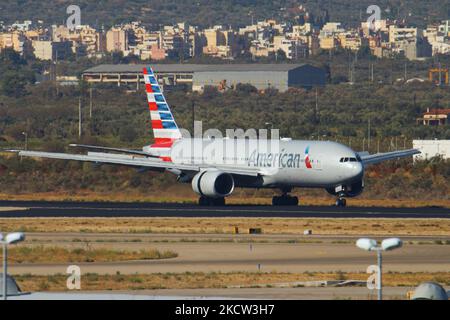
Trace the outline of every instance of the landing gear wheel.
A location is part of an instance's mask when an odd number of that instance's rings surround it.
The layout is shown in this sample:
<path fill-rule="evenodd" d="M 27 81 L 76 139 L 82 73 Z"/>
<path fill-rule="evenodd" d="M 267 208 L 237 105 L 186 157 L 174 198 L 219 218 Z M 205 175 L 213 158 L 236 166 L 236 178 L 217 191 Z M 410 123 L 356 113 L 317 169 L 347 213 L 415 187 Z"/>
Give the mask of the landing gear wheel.
<path fill-rule="evenodd" d="M 339 207 L 345 207 L 346 205 L 346 199 L 344 198 L 338 198 L 336 201 L 336 206 Z"/>
<path fill-rule="evenodd" d="M 272 200 L 272 205 L 277 206 L 297 206 L 299 202 L 298 197 L 294 197 L 286 195 L 282 196 L 274 196 Z"/>
<path fill-rule="evenodd" d="M 290 197 L 290 205 L 294 206 L 298 206 L 299 202 L 299 201 L 298 197 L 294 196 L 296 197 Z"/>
<path fill-rule="evenodd" d="M 272 199 L 272 205 L 275 206 L 281 205 L 281 202 L 280 198 L 282 198 L 278 196 L 274 196 Z"/>
<path fill-rule="evenodd" d="M 225 198 L 210 198 L 203 196 L 201 196 L 198 202 L 200 206 L 224 206 L 225 204 Z"/>
<path fill-rule="evenodd" d="M 202 196 L 200 197 L 198 202 L 200 206 L 208 206 L 210 202 L 209 199 L 209 198 Z"/>
<path fill-rule="evenodd" d="M 225 198 L 218 198 L 214 199 L 211 199 L 214 201 L 212 201 L 214 206 L 224 206 L 225 204 Z"/>

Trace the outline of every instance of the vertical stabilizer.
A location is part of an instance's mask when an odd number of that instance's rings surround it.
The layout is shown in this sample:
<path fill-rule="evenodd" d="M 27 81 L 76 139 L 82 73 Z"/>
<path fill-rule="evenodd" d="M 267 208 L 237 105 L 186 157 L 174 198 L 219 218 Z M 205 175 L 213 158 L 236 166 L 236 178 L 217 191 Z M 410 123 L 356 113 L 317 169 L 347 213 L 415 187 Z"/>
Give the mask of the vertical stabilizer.
<path fill-rule="evenodd" d="M 181 138 L 181 133 L 173 117 L 173 115 L 168 104 L 167 103 L 152 69 L 149 66 L 143 69 L 147 98 L 151 119 L 151 125 L 153 130 L 155 141 L 154 147 L 170 148 L 174 141 Z"/>

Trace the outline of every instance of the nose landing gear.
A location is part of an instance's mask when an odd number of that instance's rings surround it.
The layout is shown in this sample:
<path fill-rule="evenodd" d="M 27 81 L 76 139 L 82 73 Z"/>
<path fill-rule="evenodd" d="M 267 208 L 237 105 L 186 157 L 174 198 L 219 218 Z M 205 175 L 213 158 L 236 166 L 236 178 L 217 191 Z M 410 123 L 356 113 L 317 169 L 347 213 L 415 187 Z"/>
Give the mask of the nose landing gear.
<path fill-rule="evenodd" d="M 346 199 L 342 197 L 339 197 L 336 201 L 336 206 L 339 207 L 345 207 L 346 205 Z"/>
<path fill-rule="evenodd" d="M 346 201 L 345 196 L 347 195 L 346 192 L 346 186 L 344 186 L 340 185 L 336 187 L 334 191 L 337 196 L 337 198 L 335 204 L 338 207 L 345 207 L 346 205 Z"/>

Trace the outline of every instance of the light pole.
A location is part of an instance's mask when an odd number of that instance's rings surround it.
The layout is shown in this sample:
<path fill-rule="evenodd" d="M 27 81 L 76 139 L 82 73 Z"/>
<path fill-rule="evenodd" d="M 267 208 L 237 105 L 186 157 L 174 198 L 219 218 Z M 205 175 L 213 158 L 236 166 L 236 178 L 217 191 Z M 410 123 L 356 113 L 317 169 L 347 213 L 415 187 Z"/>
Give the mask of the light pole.
<path fill-rule="evenodd" d="M 28 133 L 26 132 L 22 132 L 22 135 L 26 136 L 25 137 L 25 151 L 27 151 L 28 147 Z"/>
<path fill-rule="evenodd" d="M 270 135 L 272 139 L 272 131 L 274 127 L 272 122 L 265 122 L 265 125 L 267 129 L 270 125 Z M 266 139 L 267 139 L 269 138 L 267 134 Z"/>
<path fill-rule="evenodd" d="M 7 246 L 10 244 L 14 244 L 25 240 L 25 236 L 24 233 L 18 232 L 14 232 L 16 233 L 11 233 L 6 236 L 6 238 L 3 238 L 3 236 L 0 232 L 0 243 L 2 244 L 3 250 L 3 300 L 7 300 Z"/>
<path fill-rule="evenodd" d="M 378 300 L 382 300 L 382 251 L 388 251 L 396 249 L 402 247 L 402 240 L 398 238 L 391 238 L 385 239 L 381 242 L 381 246 L 376 246 L 378 245 L 376 240 L 367 238 L 361 238 L 357 240 L 356 245 L 358 248 L 368 251 L 376 251 L 377 255 L 378 272 L 377 273 L 377 292 Z"/>

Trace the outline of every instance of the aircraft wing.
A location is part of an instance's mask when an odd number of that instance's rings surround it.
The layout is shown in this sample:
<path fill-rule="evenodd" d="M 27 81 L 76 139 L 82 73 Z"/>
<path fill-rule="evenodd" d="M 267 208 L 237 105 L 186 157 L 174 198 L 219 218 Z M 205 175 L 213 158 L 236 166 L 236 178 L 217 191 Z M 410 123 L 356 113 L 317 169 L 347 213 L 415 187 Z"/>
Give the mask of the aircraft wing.
<path fill-rule="evenodd" d="M 87 155 L 77 154 L 61 153 L 17 150 L 6 150 L 4 151 L 17 153 L 19 156 L 56 159 L 89 162 L 100 164 L 107 164 L 128 166 L 138 168 L 161 169 L 182 172 L 187 172 L 194 173 L 206 170 L 220 170 L 231 174 L 238 175 L 251 176 L 255 177 L 259 175 L 266 175 L 269 173 L 261 171 L 257 168 L 244 168 L 221 165 L 218 166 L 212 165 L 179 164 L 158 159 L 152 159 L 140 156 L 117 154 L 94 152 L 88 152 Z"/>
<path fill-rule="evenodd" d="M 143 151 L 137 150 L 126 149 L 116 148 L 97 146 L 91 145 L 75 144 L 71 144 L 68 146 L 73 147 L 80 148 L 90 150 L 109 151 L 123 153 L 128 154 L 139 155 L 147 157 L 158 158 L 158 156 L 149 154 Z"/>
<path fill-rule="evenodd" d="M 403 150 L 384 153 L 380 153 L 369 155 L 371 154 L 360 154 L 361 159 L 364 165 L 372 164 L 376 164 L 384 161 L 402 158 L 405 157 L 409 157 L 413 155 L 421 153 L 419 150 L 415 149 L 409 149 L 407 150 Z"/>

